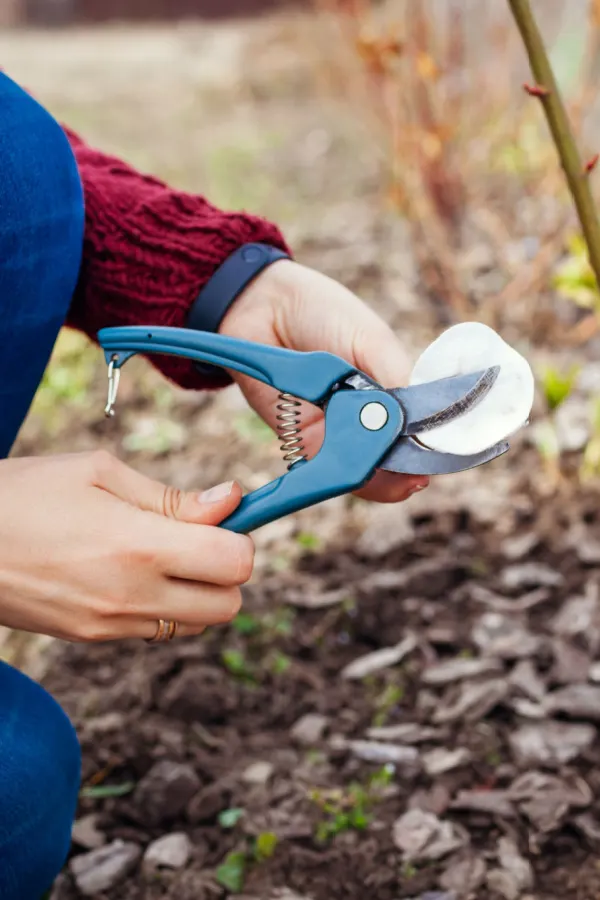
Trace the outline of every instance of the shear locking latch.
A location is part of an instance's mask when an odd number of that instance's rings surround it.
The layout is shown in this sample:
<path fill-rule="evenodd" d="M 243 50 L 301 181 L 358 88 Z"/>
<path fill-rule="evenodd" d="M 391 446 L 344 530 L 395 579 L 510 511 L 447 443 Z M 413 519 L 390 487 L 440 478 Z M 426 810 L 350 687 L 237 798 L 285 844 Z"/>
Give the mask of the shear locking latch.
<path fill-rule="evenodd" d="M 120 377 L 120 368 L 116 364 L 118 357 L 114 356 L 110 359 L 108 366 L 108 386 L 107 401 L 104 412 L 106 417 L 113 417 L 115 413 L 115 406 L 118 392 Z"/>

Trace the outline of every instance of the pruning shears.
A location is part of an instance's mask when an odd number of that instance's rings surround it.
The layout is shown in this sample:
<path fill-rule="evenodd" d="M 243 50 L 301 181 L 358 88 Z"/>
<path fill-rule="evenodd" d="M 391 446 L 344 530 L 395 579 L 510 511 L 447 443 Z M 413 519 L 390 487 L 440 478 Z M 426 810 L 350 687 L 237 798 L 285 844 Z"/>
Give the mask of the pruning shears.
<path fill-rule="evenodd" d="M 356 490 L 370 480 L 377 469 L 406 474 L 433 475 L 460 472 L 486 463 L 505 453 L 510 445 L 504 441 L 474 455 L 458 455 L 430 450 L 414 437 L 467 413 L 490 391 L 499 373 L 499 366 L 415 386 L 388 390 L 343 359 L 324 351 L 299 352 L 186 328 L 129 326 L 105 328 L 97 335 L 108 365 L 109 387 L 106 415 L 113 415 L 121 366 L 137 353 L 173 355 L 239 372 L 280 390 L 277 426 L 289 466 L 287 473 L 243 497 L 238 509 L 223 522 L 221 527 L 244 534 L 294 512 Z M 319 452 L 310 460 L 302 452 L 299 406 L 302 399 L 324 410 L 325 436 Z"/>

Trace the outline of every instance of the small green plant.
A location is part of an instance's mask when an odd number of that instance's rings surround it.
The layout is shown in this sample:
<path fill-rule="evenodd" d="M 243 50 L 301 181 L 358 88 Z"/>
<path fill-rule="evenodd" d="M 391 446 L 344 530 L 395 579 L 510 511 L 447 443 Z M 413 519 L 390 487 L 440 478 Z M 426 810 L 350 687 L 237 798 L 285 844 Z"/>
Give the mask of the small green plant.
<path fill-rule="evenodd" d="M 553 411 L 559 407 L 572 393 L 576 385 L 580 369 L 578 365 L 572 365 L 567 372 L 562 372 L 555 368 L 550 366 L 544 367 L 540 374 L 539 382 L 542 388 L 546 402 L 549 411 Z"/>
<path fill-rule="evenodd" d="M 233 648 L 227 648 L 223 650 L 221 655 L 224 666 L 229 672 L 241 681 L 252 683 L 256 681 L 254 668 L 241 650 Z"/>
<path fill-rule="evenodd" d="M 315 790 L 310 793 L 310 798 L 319 808 L 325 817 L 317 826 L 314 837 L 318 843 L 327 843 L 337 835 L 348 830 L 363 831 L 367 829 L 371 820 L 371 809 L 381 797 L 382 791 L 390 782 L 393 777 L 393 769 L 386 766 L 376 772 L 368 779 L 367 784 L 353 783 L 345 790 L 340 789 L 324 792 Z"/>
<path fill-rule="evenodd" d="M 395 683 L 388 684 L 375 700 L 375 707 L 376 711 L 373 717 L 372 723 L 374 727 L 381 727 L 385 725 L 391 712 L 404 698 L 405 690 L 402 684 Z"/>
<path fill-rule="evenodd" d="M 581 307 L 600 312 L 600 294 L 594 273 L 589 261 L 586 242 L 581 235 L 575 235 L 568 240 L 568 256 L 558 268 L 553 279 L 553 286 L 565 297 Z"/>
<path fill-rule="evenodd" d="M 402 867 L 402 878 L 407 881 L 412 879 L 416 876 L 418 871 L 416 867 L 412 864 L 408 862 L 405 862 Z"/>
<path fill-rule="evenodd" d="M 276 676 L 282 676 L 290 668 L 291 658 L 277 646 L 281 640 L 292 633 L 295 617 L 294 610 L 284 607 L 279 608 L 262 614 L 244 612 L 239 614 L 232 624 L 232 630 L 237 633 L 238 639 L 232 642 L 233 646 L 223 649 L 221 655 L 223 665 L 235 678 L 249 685 L 255 685 L 261 678 L 269 673 Z"/>
<path fill-rule="evenodd" d="M 271 672 L 275 675 L 282 675 L 290 669 L 291 661 L 290 657 L 285 654 L 278 651 L 274 651 L 269 660 L 269 665 Z"/>
<path fill-rule="evenodd" d="M 249 867 L 254 864 L 259 864 L 271 858 L 274 854 L 278 844 L 278 839 L 276 834 L 272 832 L 265 832 L 260 834 L 244 847 L 228 854 L 216 871 L 215 876 L 217 883 L 233 894 L 242 892 Z"/>
<path fill-rule="evenodd" d="M 239 634 L 245 637 L 259 636 L 263 641 L 268 642 L 277 637 L 291 635 L 295 616 L 294 610 L 286 607 L 281 607 L 260 616 L 245 612 L 239 613 L 232 623 L 232 628 Z"/>
<path fill-rule="evenodd" d="M 82 787 L 80 791 L 80 797 L 90 799 L 98 799 L 122 797 L 132 792 L 135 787 L 135 782 L 128 781 L 121 784 L 101 785 L 92 785 Z"/>
<path fill-rule="evenodd" d="M 250 613 L 240 612 L 232 622 L 232 627 L 238 634 L 246 636 L 254 634 L 260 631 L 261 625 L 259 619 Z"/>
<path fill-rule="evenodd" d="M 219 813 L 218 820 L 219 824 L 223 829 L 228 830 L 234 828 L 243 816 L 244 812 L 244 808 L 230 808 Z"/>
<path fill-rule="evenodd" d="M 316 534 L 312 532 L 300 532 L 296 537 L 296 542 L 307 551 L 315 551 L 321 548 L 322 542 L 320 537 Z"/>
<path fill-rule="evenodd" d="M 263 832 L 256 837 L 252 850 L 253 857 L 257 862 L 261 862 L 271 858 L 274 854 L 278 844 L 278 839 L 276 834 L 272 832 Z"/>
<path fill-rule="evenodd" d="M 245 851 L 235 851 L 228 854 L 223 862 L 216 870 L 216 880 L 218 884 L 233 893 L 239 893 L 243 890 L 247 867 L 247 855 Z"/>
<path fill-rule="evenodd" d="M 318 805 L 326 818 L 318 824 L 315 834 L 318 843 L 326 843 L 342 832 L 350 830 L 362 831 L 367 828 L 370 820 L 365 807 L 366 801 L 366 793 L 361 786 L 353 787 L 346 795 L 342 792 L 331 792 L 326 796 L 322 795 L 317 792 L 311 793 L 311 799 Z"/>
<path fill-rule="evenodd" d="M 264 615 L 261 622 L 264 631 L 268 639 L 283 636 L 289 636 L 292 632 L 296 614 L 294 610 L 288 607 L 282 606 Z"/>

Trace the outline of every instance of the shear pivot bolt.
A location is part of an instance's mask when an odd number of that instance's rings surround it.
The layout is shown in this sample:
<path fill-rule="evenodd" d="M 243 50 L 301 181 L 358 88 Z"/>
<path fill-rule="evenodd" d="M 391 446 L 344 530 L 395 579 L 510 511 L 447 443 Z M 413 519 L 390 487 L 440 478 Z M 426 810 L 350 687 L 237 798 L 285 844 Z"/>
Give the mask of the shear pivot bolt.
<path fill-rule="evenodd" d="M 378 431 L 384 427 L 388 420 L 388 412 L 386 408 L 383 404 L 376 402 L 370 402 L 363 407 L 360 413 L 360 422 L 368 431 Z"/>

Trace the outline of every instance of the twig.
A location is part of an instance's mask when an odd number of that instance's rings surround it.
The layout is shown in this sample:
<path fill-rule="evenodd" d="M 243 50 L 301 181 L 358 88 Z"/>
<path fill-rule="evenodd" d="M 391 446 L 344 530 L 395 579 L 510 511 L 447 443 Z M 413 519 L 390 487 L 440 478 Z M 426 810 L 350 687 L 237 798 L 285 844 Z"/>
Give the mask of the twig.
<path fill-rule="evenodd" d="M 589 259 L 598 285 L 600 286 L 600 225 L 589 185 L 588 174 L 581 159 L 577 146 L 543 41 L 528 0 L 507 0 L 522 38 L 536 83 L 534 87 L 527 85 L 525 89 L 540 100 L 556 147 L 577 212 L 587 247 Z"/>

